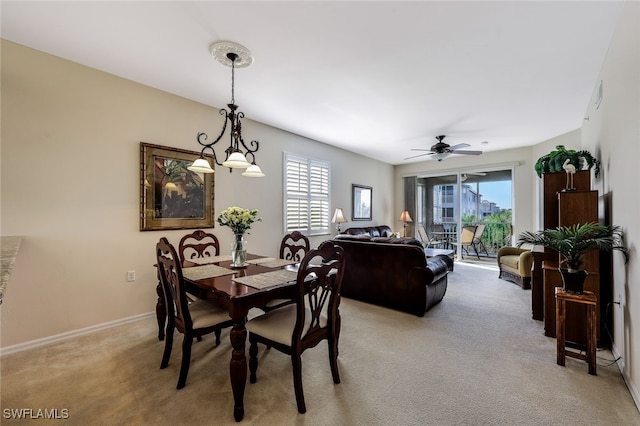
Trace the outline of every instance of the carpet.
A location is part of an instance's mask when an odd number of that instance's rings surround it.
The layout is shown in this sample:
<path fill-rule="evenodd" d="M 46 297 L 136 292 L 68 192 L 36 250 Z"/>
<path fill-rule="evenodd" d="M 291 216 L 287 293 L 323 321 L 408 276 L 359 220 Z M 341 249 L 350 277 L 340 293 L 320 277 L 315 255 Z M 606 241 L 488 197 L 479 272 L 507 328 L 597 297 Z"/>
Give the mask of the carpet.
<path fill-rule="evenodd" d="M 329 367 L 327 346 L 324 342 L 303 354 L 303 383 L 308 413 L 297 413 L 289 357 L 260 345 L 258 383 L 246 385 L 244 425 L 542 425 L 561 424 L 604 425 L 640 425 L 640 414 L 609 351 L 598 350 L 597 376 L 587 375 L 587 363 L 567 357 L 566 368 L 556 365 L 556 339 L 543 336 L 543 323 L 531 319 L 531 292 L 499 278 L 497 268 L 456 262 L 444 299 L 422 318 L 344 298 L 341 303 L 342 325 L 339 362 L 341 384 L 333 384 Z M 66 410 L 68 419 L 49 421 L 69 425 L 114 425 L 233 424 L 233 400 L 228 374 L 230 356 L 229 329 L 223 330 L 221 346 L 215 347 L 213 335 L 194 343 L 190 370 L 185 389 L 175 390 L 180 364 L 182 335 L 176 334 L 171 361 L 167 369 L 159 370 L 164 343 L 157 340 L 157 325 L 151 318 L 42 347 L 0 357 L 2 425 L 50 424 L 41 420 L 11 418 L 11 409 L 49 409 Z"/>

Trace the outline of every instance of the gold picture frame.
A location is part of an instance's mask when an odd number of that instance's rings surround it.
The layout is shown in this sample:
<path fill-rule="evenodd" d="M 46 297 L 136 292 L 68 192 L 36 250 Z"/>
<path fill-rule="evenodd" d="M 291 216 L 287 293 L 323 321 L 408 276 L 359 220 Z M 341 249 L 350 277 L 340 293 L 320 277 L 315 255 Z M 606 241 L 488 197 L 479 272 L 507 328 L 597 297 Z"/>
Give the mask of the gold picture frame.
<path fill-rule="evenodd" d="M 214 173 L 205 174 L 197 173 L 187 170 L 194 160 L 200 157 L 200 153 L 193 151 L 140 142 L 140 231 L 206 228 L 214 228 Z M 203 156 L 215 167 L 212 154 Z"/>

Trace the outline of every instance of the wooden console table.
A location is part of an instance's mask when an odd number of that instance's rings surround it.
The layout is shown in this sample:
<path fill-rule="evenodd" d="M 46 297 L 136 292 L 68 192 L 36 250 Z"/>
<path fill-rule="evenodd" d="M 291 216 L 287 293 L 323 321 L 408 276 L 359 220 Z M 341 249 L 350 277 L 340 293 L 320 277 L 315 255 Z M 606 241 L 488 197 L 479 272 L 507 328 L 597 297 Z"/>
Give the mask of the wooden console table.
<path fill-rule="evenodd" d="M 588 364 L 588 373 L 592 375 L 596 375 L 596 342 L 597 338 L 596 331 L 596 310 L 597 298 L 593 292 L 585 291 L 584 294 L 576 294 L 565 292 L 561 287 L 555 289 L 556 306 L 557 362 L 558 365 L 565 366 L 565 357 L 568 356 L 578 359 L 585 360 Z M 585 305 L 587 309 L 587 350 L 586 355 L 578 352 L 567 350 L 565 344 L 565 315 L 567 302 Z"/>

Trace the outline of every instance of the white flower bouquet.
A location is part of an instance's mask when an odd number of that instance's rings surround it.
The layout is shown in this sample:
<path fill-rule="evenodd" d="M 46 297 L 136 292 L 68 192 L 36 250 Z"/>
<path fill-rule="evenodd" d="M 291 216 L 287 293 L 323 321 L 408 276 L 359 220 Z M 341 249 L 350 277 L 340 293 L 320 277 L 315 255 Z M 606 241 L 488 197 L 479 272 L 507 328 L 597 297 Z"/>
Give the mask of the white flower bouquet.
<path fill-rule="evenodd" d="M 262 218 L 257 217 L 258 213 L 258 209 L 246 209 L 235 206 L 232 206 L 222 211 L 216 221 L 221 225 L 230 227 L 235 234 L 242 234 L 249 230 L 254 222 L 258 221 L 262 221 Z"/>

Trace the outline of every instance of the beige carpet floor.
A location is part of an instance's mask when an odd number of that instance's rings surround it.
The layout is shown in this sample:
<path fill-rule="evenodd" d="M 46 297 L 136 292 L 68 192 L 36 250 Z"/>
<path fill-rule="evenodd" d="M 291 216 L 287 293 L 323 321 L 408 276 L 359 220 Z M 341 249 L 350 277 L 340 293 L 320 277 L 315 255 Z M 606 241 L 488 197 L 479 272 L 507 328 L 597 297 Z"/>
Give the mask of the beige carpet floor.
<path fill-rule="evenodd" d="M 446 298 L 422 318 L 346 299 L 341 302 L 342 326 L 339 362 L 342 384 L 333 385 L 325 343 L 303 354 L 303 380 L 308 412 L 303 415 L 297 413 L 289 358 L 278 352 L 261 349 L 257 384 L 246 384 L 244 424 L 267 425 L 640 425 L 639 413 L 610 352 L 598 351 L 598 376 L 588 375 L 585 362 L 568 358 L 565 368 L 556 365 L 555 339 L 544 337 L 542 323 L 531 319 L 530 292 L 498 278 L 496 269 L 458 263 L 450 277 Z M 212 425 L 233 424 L 233 401 L 228 376 L 230 349 L 227 330 L 223 332 L 223 343 L 214 349 L 211 335 L 194 344 L 191 368 L 185 389 L 175 390 L 179 368 L 181 336 L 177 335 L 169 368 L 160 371 L 159 366 L 164 343 L 158 341 L 155 320 L 149 319 L 43 347 L 1 357 L 2 425 L 35 424 L 112 425 Z M 7 420 L 7 409 L 68 409 L 68 420 Z"/>

